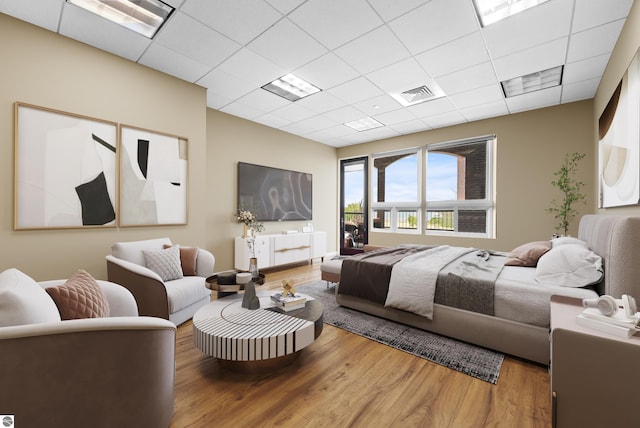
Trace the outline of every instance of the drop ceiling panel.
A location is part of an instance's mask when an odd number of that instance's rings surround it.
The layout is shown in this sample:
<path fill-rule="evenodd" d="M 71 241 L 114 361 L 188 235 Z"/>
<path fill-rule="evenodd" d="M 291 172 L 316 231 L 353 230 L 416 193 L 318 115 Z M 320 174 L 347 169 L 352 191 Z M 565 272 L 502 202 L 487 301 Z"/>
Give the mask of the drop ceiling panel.
<path fill-rule="evenodd" d="M 247 94 L 256 89 L 254 85 L 243 80 L 237 78 L 231 74 L 226 73 L 217 69 L 215 69 L 196 82 L 196 83 L 204 87 L 208 88 L 208 92 L 212 92 L 233 100 L 237 99 Z"/>
<path fill-rule="evenodd" d="M 383 92 L 370 81 L 364 77 L 360 77 L 328 90 L 328 92 L 340 99 L 350 104 L 354 104 L 367 99 L 381 95 Z"/>
<path fill-rule="evenodd" d="M 240 98 L 237 101 L 244 104 L 252 106 L 262 111 L 263 114 L 288 105 L 291 104 L 287 100 L 279 96 L 269 92 L 261 88 L 259 88 Z"/>
<path fill-rule="evenodd" d="M 489 103 L 461 109 L 460 111 L 463 116 L 469 121 L 481 120 L 483 119 L 505 115 L 509 114 L 506 104 L 504 100 L 490 102 Z"/>
<path fill-rule="evenodd" d="M 584 60 L 567 64 L 564 69 L 563 80 L 563 84 L 570 84 L 585 80 L 589 80 L 598 78 L 603 74 L 609 59 L 609 55 L 602 55 L 594 57 L 588 58 Z"/>
<path fill-rule="evenodd" d="M 405 0 L 401 1 L 379 0 L 369 0 L 369 2 L 380 16 L 386 21 L 390 21 L 426 3 L 431 0 Z"/>
<path fill-rule="evenodd" d="M 407 58 L 411 55 L 395 36 L 388 27 L 382 26 L 350 42 L 335 50 L 335 53 L 348 64 L 362 74 L 366 74 L 372 71 L 382 68 L 387 65 Z M 371 51 L 370 46 L 375 46 L 375 52 Z"/>
<path fill-rule="evenodd" d="M 566 61 L 566 54 L 569 39 L 565 37 L 534 47 L 527 49 L 496 59 L 493 63 L 499 81 L 505 80 L 544 70 L 564 64 Z"/>
<path fill-rule="evenodd" d="M 289 120 L 292 122 L 296 122 L 316 115 L 317 113 L 296 103 L 290 103 L 282 107 L 271 112 L 275 115 L 280 116 Z"/>
<path fill-rule="evenodd" d="M 588 80 L 584 80 L 574 83 L 568 84 L 563 86 L 561 101 L 563 103 L 571 102 L 593 98 L 597 89 L 599 83 L 599 79 L 592 79 Z"/>
<path fill-rule="evenodd" d="M 452 112 L 445 113 L 438 115 L 428 117 L 423 119 L 423 121 L 433 128 L 439 128 L 448 126 L 452 126 L 457 124 L 464 123 L 468 120 L 458 111 L 450 111 Z"/>
<path fill-rule="evenodd" d="M 574 0 L 552 0 L 484 28 L 483 33 L 491 56 L 495 59 L 560 38 L 569 36 Z"/>
<path fill-rule="evenodd" d="M 335 53 L 328 53 L 297 69 L 293 72 L 299 77 L 302 78 L 320 88 L 326 90 L 354 79 L 361 75 L 334 54 Z"/>
<path fill-rule="evenodd" d="M 64 0 L 29 0 L 31 1 L 0 0 L 0 12 L 17 18 L 44 28 L 50 31 L 57 32 L 59 19 L 64 4 Z"/>
<path fill-rule="evenodd" d="M 365 0 L 309 0 L 289 15 L 289 19 L 296 24 L 329 49 L 334 49 L 362 35 L 383 24 L 383 22 Z"/>
<path fill-rule="evenodd" d="M 265 112 L 250 105 L 245 104 L 237 101 L 235 101 L 226 105 L 219 110 L 229 114 L 251 120 L 263 115 Z"/>
<path fill-rule="evenodd" d="M 152 44 L 145 52 L 140 59 L 139 63 L 189 82 L 194 82 L 198 80 L 210 70 L 210 66 L 205 65 L 158 44 Z"/>
<path fill-rule="evenodd" d="M 471 0 L 433 0 L 420 7 L 390 22 L 389 26 L 410 51 L 415 55 L 474 32 L 480 28 Z"/>
<path fill-rule="evenodd" d="M 573 62 L 606 53 L 611 52 L 616 42 L 624 23 L 623 19 L 608 24 L 597 27 L 572 35 L 567 58 L 567 62 Z"/>
<path fill-rule="evenodd" d="M 248 48 L 280 67 L 291 70 L 299 67 L 327 53 L 327 49 L 306 33 L 301 30 L 289 20 L 283 19 L 262 34 L 248 45 Z"/>
<path fill-rule="evenodd" d="M 361 119 L 367 116 L 357 109 L 351 106 L 346 106 L 327 112 L 323 114 L 330 119 L 343 124 L 352 121 Z"/>
<path fill-rule="evenodd" d="M 151 40 L 119 25 L 113 23 L 71 4 L 66 4 L 60 24 L 59 33 L 70 38 L 83 41 L 85 43 L 98 48 L 133 61 L 137 61 L 145 50 L 151 44 Z"/>
<path fill-rule="evenodd" d="M 432 129 L 428 125 L 419 119 L 409 121 L 395 124 L 389 126 L 401 134 L 409 134 L 413 133 L 427 130 Z"/>
<path fill-rule="evenodd" d="M 289 13 L 296 8 L 302 4 L 306 0 L 267 0 L 267 4 L 268 3 L 282 14 L 285 15 Z"/>
<path fill-rule="evenodd" d="M 399 109 L 400 105 L 396 100 L 389 95 L 385 94 L 357 103 L 354 106 L 359 110 L 369 116 L 371 116 L 380 114 Z"/>
<path fill-rule="evenodd" d="M 384 91 L 388 93 L 397 93 L 418 87 L 427 83 L 429 77 L 424 70 L 414 58 L 409 58 L 402 61 L 368 74 L 367 78 Z"/>
<path fill-rule="evenodd" d="M 617 0 L 595 1 L 576 1 L 572 31 L 577 32 L 609 22 L 625 18 L 633 4 L 633 0 Z"/>
<path fill-rule="evenodd" d="M 164 46 L 174 51 L 179 52 L 184 56 L 200 63 L 205 64 L 211 67 L 218 65 L 235 52 L 239 50 L 241 46 L 237 43 L 215 31 L 187 15 L 179 12 L 171 16 L 172 25 L 163 27 L 155 38 L 156 43 Z"/>
<path fill-rule="evenodd" d="M 480 30 L 473 33 L 430 50 L 417 55 L 416 58 L 425 70 L 434 78 L 470 67 L 490 60 L 485 44 Z"/>
<path fill-rule="evenodd" d="M 455 107 L 462 109 L 470 107 L 503 100 L 504 96 L 500 84 L 493 84 L 468 91 L 453 95 L 448 97 Z"/>
<path fill-rule="evenodd" d="M 561 87 L 554 87 L 505 99 L 510 113 L 512 113 L 546 107 L 559 104 L 561 95 Z"/>
<path fill-rule="evenodd" d="M 373 118 L 386 125 L 391 125 L 409 121 L 412 121 L 417 119 L 409 110 L 405 109 L 397 109 L 397 110 L 375 115 Z"/>
<path fill-rule="evenodd" d="M 449 112 L 455 110 L 455 107 L 448 98 L 441 98 L 425 102 L 411 106 L 406 108 L 416 117 L 420 119 L 427 117 Z"/>
<path fill-rule="evenodd" d="M 452 95 L 476 89 L 496 82 L 496 76 L 492 65 L 489 61 L 475 66 L 440 77 L 436 80 L 446 95 Z"/>
<path fill-rule="evenodd" d="M 240 44 L 245 45 L 269 28 L 282 18 L 282 14 L 263 0 L 238 0 L 234 1 L 224 0 L 186 0 L 181 10 L 210 27 Z"/>
<path fill-rule="evenodd" d="M 299 100 L 296 103 L 317 113 L 322 113 L 344 107 L 346 103 L 331 94 L 327 92 L 320 92 Z"/>
<path fill-rule="evenodd" d="M 246 48 L 242 48 L 217 67 L 218 70 L 234 76 L 256 87 L 260 87 L 286 74 L 286 69 L 277 66 L 261 56 Z"/>

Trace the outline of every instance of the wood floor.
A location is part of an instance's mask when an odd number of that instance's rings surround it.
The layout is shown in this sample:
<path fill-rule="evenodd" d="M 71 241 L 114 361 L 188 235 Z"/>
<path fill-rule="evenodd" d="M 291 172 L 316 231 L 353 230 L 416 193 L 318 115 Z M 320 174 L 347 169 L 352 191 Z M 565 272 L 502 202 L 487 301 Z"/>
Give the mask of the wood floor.
<path fill-rule="evenodd" d="M 428 427 L 432 428 L 447 427 L 551 427 L 549 374 L 546 367 L 509 357 L 504 362 L 496 386 L 325 324 L 322 335 L 286 367 L 268 370 L 239 371 L 203 354 L 193 346 L 192 325 L 190 321 L 178 327 L 177 340 L 175 406 L 172 427 Z M 320 279 L 319 263 L 285 270 L 267 273 L 267 282 L 258 289 L 279 288 L 283 279 L 291 279 L 300 284 Z"/>

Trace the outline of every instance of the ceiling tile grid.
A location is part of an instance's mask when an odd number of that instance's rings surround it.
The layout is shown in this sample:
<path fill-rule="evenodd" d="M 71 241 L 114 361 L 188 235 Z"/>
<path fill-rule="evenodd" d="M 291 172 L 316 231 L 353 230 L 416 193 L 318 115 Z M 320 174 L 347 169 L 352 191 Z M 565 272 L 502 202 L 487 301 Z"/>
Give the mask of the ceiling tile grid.
<path fill-rule="evenodd" d="M 208 107 L 332 146 L 338 147 L 591 98 L 593 97 L 634 0 L 553 0 L 487 27 L 481 27 L 472 0 L 233 0 L 163 0 L 176 9 L 152 40 L 83 10 L 63 0 L 0 0 L 0 12 L 206 88 Z M 500 81 L 564 64 L 563 85 L 505 99 Z M 260 87 L 290 72 L 320 88 L 320 92 L 292 103 Z M 405 108 L 390 95 L 423 86 L 444 90 L 444 96 Z M 374 117 L 386 126 L 359 133 L 343 124 L 367 117 Z"/>

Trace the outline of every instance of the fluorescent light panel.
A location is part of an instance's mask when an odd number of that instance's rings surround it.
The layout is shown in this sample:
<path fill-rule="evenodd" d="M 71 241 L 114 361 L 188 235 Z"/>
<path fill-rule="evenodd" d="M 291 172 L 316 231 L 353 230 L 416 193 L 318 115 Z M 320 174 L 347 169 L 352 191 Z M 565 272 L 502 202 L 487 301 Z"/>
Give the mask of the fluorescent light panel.
<path fill-rule="evenodd" d="M 282 97 L 292 102 L 321 91 L 320 89 L 298 77 L 290 73 L 261 87 L 266 90 Z"/>
<path fill-rule="evenodd" d="M 511 97 L 552 87 L 559 86 L 562 82 L 563 66 L 559 66 L 548 69 L 511 79 L 503 81 L 501 83 L 505 97 Z"/>
<path fill-rule="evenodd" d="M 158 0 L 65 0 L 68 2 L 96 14 L 117 24 L 125 27 L 151 39 L 156 33 L 174 10 L 174 8 Z"/>
<path fill-rule="evenodd" d="M 473 0 L 474 4 L 482 25 L 484 27 L 514 15 L 528 9 L 539 5 L 549 0 Z"/>
<path fill-rule="evenodd" d="M 385 125 L 370 117 L 365 118 L 345 123 L 343 124 L 357 131 L 364 131 L 381 127 Z"/>

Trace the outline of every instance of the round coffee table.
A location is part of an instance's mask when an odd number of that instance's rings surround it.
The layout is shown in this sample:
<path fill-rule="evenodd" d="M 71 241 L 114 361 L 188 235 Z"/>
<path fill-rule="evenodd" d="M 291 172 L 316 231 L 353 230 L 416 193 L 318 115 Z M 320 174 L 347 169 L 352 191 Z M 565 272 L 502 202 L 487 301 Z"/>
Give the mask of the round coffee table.
<path fill-rule="evenodd" d="M 257 292 L 260 302 L 260 309 L 252 310 L 241 308 L 243 294 L 232 295 L 213 301 L 200 308 L 193 316 L 194 341 L 197 348 L 207 355 L 226 361 L 256 361 L 277 359 L 295 354 L 315 341 L 322 331 L 323 323 L 322 317 L 323 308 L 320 302 L 308 297 L 304 308 L 286 312 L 275 306 L 270 297 L 270 292 Z"/>

